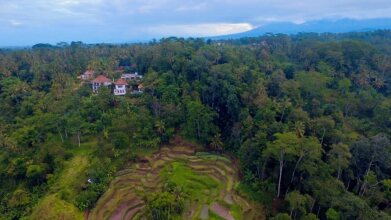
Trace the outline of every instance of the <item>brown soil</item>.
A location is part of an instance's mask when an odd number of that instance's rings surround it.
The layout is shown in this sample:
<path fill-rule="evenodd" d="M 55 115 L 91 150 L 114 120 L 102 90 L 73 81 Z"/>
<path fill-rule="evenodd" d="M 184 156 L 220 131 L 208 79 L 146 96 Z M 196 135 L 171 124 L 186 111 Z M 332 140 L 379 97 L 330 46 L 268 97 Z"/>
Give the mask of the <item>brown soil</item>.
<path fill-rule="evenodd" d="M 127 211 L 129 210 L 129 207 L 133 208 L 142 205 L 142 203 L 140 199 L 136 198 L 133 199 L 127 202 L 123 203 L 115 210 L 113 215 L 109 218 L 112 220 L 122 220 L 123 216 L 125 216 Z"/>

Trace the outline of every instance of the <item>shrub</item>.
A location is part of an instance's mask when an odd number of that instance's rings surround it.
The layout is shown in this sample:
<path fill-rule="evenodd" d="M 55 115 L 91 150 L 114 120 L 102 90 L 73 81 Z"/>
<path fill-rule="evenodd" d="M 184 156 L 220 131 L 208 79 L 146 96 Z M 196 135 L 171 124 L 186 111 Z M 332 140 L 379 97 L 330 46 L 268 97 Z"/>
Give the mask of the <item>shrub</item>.
<path fill-rule="evenodd" d="M 75 200 L 75 206 L 82 210 L 82 211 L 87 209 L 93 207 L 99 196 L 99 193 L 92 189 L 88 189 L 88 190 L 83 191 L 78 194 Z"/>
<path fill-rule="evenodd" d="M 152 194 L 151 198 L 147 200 L 147 214 L 150 219 L 162 220 L 171 219 L 175 216 L 180 214 L 182 213 L 184 204 L 177 199 L 174 195 L 168 192 L 159 192 L 161 193 L 156 193 Z"/>
<path fill-rule="evenodd" d="M 27 205 L 30 202 L 29 193 L 22 189 L 16 189 L 13 193 L 11 198 L 8 203 L 9 206 L 11 207 L 15 207 Z"/>
<path fill-rule="evenodd" d="M 129 146 L 129 139 L 127 135 L 125 133 L 121 132 L 118 132 L 114 134 L 113 140 L 113 144 L 115 147 L 115 148 L 119 149 L 123 149 Z"/>

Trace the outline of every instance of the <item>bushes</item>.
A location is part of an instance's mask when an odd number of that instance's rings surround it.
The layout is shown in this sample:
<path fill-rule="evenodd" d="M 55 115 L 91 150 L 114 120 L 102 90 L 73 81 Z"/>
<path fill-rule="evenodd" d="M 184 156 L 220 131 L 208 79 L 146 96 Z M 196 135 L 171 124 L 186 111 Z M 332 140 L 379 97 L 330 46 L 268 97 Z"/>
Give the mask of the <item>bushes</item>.
<path fill-rule="evenodd" d="M 273 216 L 272 220 L 291 220 L 291 218 L 288 214 L 284 213 L 281 213 L 277 214 L 274 218 Z"/>
<path fill-rule="evenodd" d="M 81 210 L 85 210 L 89 208 L 93 207 L 93 206 L 97 200 L 100 194 L 91 187 L 86 190 L 79 193 L 75 200 L 75 206 Z"/>
<path fill-rule="evenodd" d="M 160 220 L 171 219 L 175 216 L 177 216 L 181 214 L 184 208 L 184 199 L 180 196 L 177 195 L 173 192 L 165 191 L 167 192 L 163 192 L 153 193 L 150 197 L 148 196 L 146 209 L 147 215 L 149 219 Z"/>
<path fill-rule="evenodd" d="M 129 146 L 129 139 L 127 135 L 123 132 L 115 132 L 117 133 L 113 134 L 113 138 L 112 141 L 115 148 L 119 149 L 123 149 Z"/>
<path fill-rule="evenodd" d="M 157 192 L 147 195 L 144 199 L 146 203 L 146 214 L 148 217 L 148 219 L 159 220 L 173 219 L 175 216 L 179 216 L 183 212 L 185 204 L 185 199 L 188 198 L 188 194 L 184 192 L 180 186 L 175 183 L 171 181 L 166 181 L 163 187 L 162 192 Z"/>
<path fill-rule="evenodd" d="M 43 181 L 44 179 L 45 171 L 43 166 L 39 165 L 30 165 L 27 167 L 26 176 L 30 179 L 33 184 L 37 184 Z"/>
<path fill-rule="evenodd" d="M 29 204 L 30 200 L 29 195 L 29 193 L 22 189 L 18 189 L 14 191 L 11 198 L 8 202 L 9 207 L 15 208 L 16 207 L 23 206 Z"/>
<path fill-rule="evenodd" d="M 87 175 L 89 179 L 86 189 L 82 191 L 76 196 L 74 204 L 81 210 L 86 210 L 84 209 L 92 208 L 95 204 L 100 195 L 104 193 L 107 187 L 111 180 L 116 169 L 109 158 L 105 158 L 101 160 L 95 160 L 87 171 Z"/>

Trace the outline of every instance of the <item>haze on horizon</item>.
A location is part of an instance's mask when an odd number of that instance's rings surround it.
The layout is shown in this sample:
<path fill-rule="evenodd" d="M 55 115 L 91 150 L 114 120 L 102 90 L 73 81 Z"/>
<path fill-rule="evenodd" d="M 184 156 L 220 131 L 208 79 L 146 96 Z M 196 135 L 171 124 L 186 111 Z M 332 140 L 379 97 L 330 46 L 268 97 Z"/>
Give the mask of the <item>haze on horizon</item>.
<path fill-rule="evenodd" d="M 33 0 L 0 0 L 0 46 L 17 46 L 32 45 L 36 43 L 51 43 L 77 41 L 82 41 L 88 43 L 97 43 L 101 42 L 114 43 L 141 41 L 170 36 L 187 37 L 197 37 L 223 35 L 246 31 L 271 22 L 290 22 L 301 23 L 312 20 L 348 18 L 361 19 L 391 17 L 391 0 L 340 0 L 336 1 L 324 0 L 315 1 L 309 0 L 299 0 L 295 1 L 285 0 L 190 0 L 186 1 L 172 0 Z"/>

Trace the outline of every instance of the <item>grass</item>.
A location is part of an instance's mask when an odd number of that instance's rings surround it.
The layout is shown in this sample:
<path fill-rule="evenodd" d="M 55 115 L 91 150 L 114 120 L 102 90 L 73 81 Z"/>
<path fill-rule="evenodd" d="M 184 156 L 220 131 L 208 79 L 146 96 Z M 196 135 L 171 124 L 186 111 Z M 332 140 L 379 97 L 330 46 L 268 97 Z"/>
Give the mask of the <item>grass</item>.
<path fill-rule="evenodd" d="M 225 219 L 219 216 L 213 212 L 209 210 L 209 219 L 207 220 L 225 220 Z"/>
<path fill-rule="evenodd" d="M 75 198 L 79 190 L 80 186 L 82 186 L 86 179 L 85 172 L 88 166 L 88 156 L 78 155 L 73 157 L 70 161 L 67 162 L 63 171 L 56 182 L 55 182 L 50 191 L 54 193 L 57 192 L 66 191 L 67 194 L 65 198 Z"/>
<path fill-rule="evenodd" d="M 51 185 L 47 195 L 43 197 L 36 207 L 35 207 L 31 216 L 31 219 L 83 219 L 83 213 L 76 208 L 73 204 L 73 200 L 80 190 L 81 186 L 85 183 L 86 179 L 85 172 L 89 164 L 89 157 L 94 150 L 96 143 L 92 142 L 84 143 L 79 147 L 74 147 L 67 150 L 74 156 L 65 162 L 63 170 L 55 176 L 50 185 Z"/>
<path fill-rule="evenodd" d="M 212 160 L 220 160 L 224 161 L 228 163 L 231 163 L 231 161 L 227 158 L 221 155 L 213 154 L 206 152 L 197 152 L 196 155 L 197 156 L 201 158 Z"/>
<path fill-rule="evenodd" d="M 69 152 L 75 155 L 88 155 L 92 153 L 95 149 L 97 145 L 97 141 L 93 140 L 95 141 L 85 142 L 87 143 L 81 143 L 80 147 L 74 147 L 68 150 Z"/>
<path fill-rule="evenodd" d="M 230 209 L 230 213 L 235 220 L 241 220 L 242 218 L 242 210 L 240 206 L 236 204 L 232 205 L 231 205 Z"/>
<path fill-rule="evenodd" d="M 149 156 L 157 152 L 160 149 L 157 147 L 152 148 L 138 147 L 131 147 L 130 150 L 134 155 L 143 156 Z"/>
<path fill-rule="evenodd" d="M 174 183 L 180 187 L 194 200 L 203 201 L 205 202 L 211 200 L 208 197 L 214 194 L 217 194 L 221 188 L 221 183 L 219 183 L 215 180 L 207 175 L 201 175 L 194 172 L 190 167 L 186 166 L 184 162 L 175 161 L 168 165 L 162 170 L 161 175 L 166 181 Z"/>
<path fill-rule="evenodd" d="M 74 205 L 59 198 L 56 195 L 52 194 L 47 196 L 43 199 L 41 201 L 35 209 L 29 219 L 34 220 L 50 220 L 54 219 L 71 220 L 80 220 L 84 219 L 83 215 Z"/>

